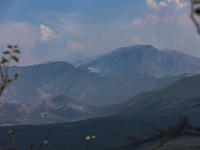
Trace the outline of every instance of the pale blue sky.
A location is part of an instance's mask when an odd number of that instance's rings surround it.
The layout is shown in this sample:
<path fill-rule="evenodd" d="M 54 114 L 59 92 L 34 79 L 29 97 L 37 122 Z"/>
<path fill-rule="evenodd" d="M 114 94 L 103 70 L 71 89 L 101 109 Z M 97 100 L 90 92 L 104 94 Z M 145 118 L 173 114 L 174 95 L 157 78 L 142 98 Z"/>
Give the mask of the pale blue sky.
<path fill-rule="evenodd" d="M 166 48 L 179 50 L 185 53 L 200 57 L 200 39 L 195 29 L 188 16 L 189 14 L 189 0 L 104 0 L 21 0 L 0 0 L 0 47 L 3 51 L 7 44 L 18 44 L 22 52 L 20 57 L 21 61 L 20 65 L 28 65 L 35 64 L 59 57 L 69 58 L 73 59 L 76 53 L 79 56 L 93 56 L 111 51 L 117 48 L 127 46 L 138 44 L 150 44 L 160 49 Z"/>

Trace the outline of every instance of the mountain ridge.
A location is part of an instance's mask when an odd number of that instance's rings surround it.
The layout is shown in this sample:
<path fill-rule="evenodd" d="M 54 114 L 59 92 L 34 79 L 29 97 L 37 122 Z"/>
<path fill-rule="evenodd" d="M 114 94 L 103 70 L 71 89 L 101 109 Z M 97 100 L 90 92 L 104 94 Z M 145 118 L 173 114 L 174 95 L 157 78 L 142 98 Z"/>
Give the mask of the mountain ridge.
<path fill-rule="evenodd" d="M 67 96 L 62 95 L 57 97 L 48 99 L 43 101 L 37 102 L 31 104 L 9 103 L 0 103 L 0 125 L 7 124 L 17 125 L 22 124 L 44 124 L 51 123 L 68 122 L 86 119 L 91 118 L 98 110 L 94 111 L 93 108 L 85 106 L 79 103 L 73 99 Z M 95 108 L 98 109 L 100 108 Z"/>
<path fill-rule="evenodd" d="M 12 77 L 18 71 L 19 78 L 7 87 L 2 96 L 2 102 L 12 102 L 31 103 L 44 100 L 61 95 L 67 95 L 74 98 L 79 102 L 85 105 L 110 105 L 120 103 L 142 92 L 155 90 L 167 87 L 170 84 L 186 76 L 188 74 L 174 75 L 169 75 L 162 77 L 156 74 L 155 70 L 161 72 L 167 68 L 164 67 L 171 66 L 167 69 L 177 70 L 177 66 L 180 69 L 190 68 L 191 63 L 181 63 L 182 59 L 187 60 L 184 54 L 179 52 L 171 53 L 169 58 L 163 51 L 157 49 L 150 45 L 136 45 L 117 49 L 107 55 L 103 55 L 92 62 L 101 61 L 99 62 L 106 61 L 102 66 L 104 67 L 108 67 L 110 74 L 114 73 L 116 77 L 105 76 L 93 72 L 87 69 L 80 69 L 67 62 L 62 61 L 45 64 L 40 64 L 32 66 L 20 67 L 15 66 L 9 68 Z M 198 72 L 198 66 L 193 65 L 193 69 Z M 180 62 L 174 60 L 179 58 L 176 53 L 180 54 L 180 61 Z M 191 60 L 198 64 L 199 58 L 196 60 Z M 109 64 L 114 65 L 110 70 Z M 192 56 L 188 56 L 187 59 L 193 58 Z M 146 72 L 141 69 L 146 69 Z M 172 58 L 171 55 L 175 55 Z"/>
<path fill-rule="evenodd" d="M 157 112 L 166 111 L 178 111 L 184 108 L 190 107 L 190 106 L 194 104 L 194 100 L 199 98 L 200 96 L 200 92 L 199 94 L 200 88 L 200 74 L 197 75 L 191 76 L 190 76 L 183 78 L 163 89 L 161 89 L 154 91 L 150 91 L 139 94 L 136 96 L 115 106 L 106 112 L 105 112 L 103 116 L 111 115 L 128 114 L 132 114 L 140 112 L 150 112 L 159 111 Z"/>
<path fill-rule="evenodd" d="M 107 77 L 91 72 L 87 70 L 77 68 L 70 64 L 66 62 L 54 62 L 54 63 L 23 67 L 11 67 L 10 72 L 11 76 L 18 72 L 19 74 L 19 78 L 7 87 L 4 92 L 1 98 L 1 102 L 10 102 L 31 103 L 47 99 L 61 95 L 67 95 L 74 98 L 79 102 L 85 105 L 110 105 L 114 104 L 119 103 L 132 97 L 140 93 L 145 91 L 157 89 L 165 87 L 170 84 L 184 77 L 185 75 L 162 77 L 164 78 L 159 78 L 154 74 L 149 73 L 145 73 L 141 71 L 125 77 Z"/>
<path fill-rule="evenodd" d="M 161 77 L 170 74 L 196 73 L 200 73 L 200 58 L 194 57 L 175 50 L 159 50 L 154 47 L 150 45 L 133 45 L 135 46 L 131 46 L 119 48 L 111 52 L 106 54 L 99 58 L 89 63 L 84 64 L 78 67 L 83 69 L 87 69 L 93 72 L 106 76 L 110 76 L 114 77 L 125 76 L 131 74 L 135 72 L 141 71 L 150 73 L 154 73 Z"/>

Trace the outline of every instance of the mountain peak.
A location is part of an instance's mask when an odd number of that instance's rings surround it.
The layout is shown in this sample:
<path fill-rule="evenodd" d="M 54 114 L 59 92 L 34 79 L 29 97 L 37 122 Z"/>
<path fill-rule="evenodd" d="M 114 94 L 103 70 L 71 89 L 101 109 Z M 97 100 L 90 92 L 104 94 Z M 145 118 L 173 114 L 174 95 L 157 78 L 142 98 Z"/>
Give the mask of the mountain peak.
<path fill-rule="evenodd" d="M 136 45 L 129 46 L 126 48 L 135 48 L 148 49 L 156 49 L 154 46 L 150 45 L 142 45 L 138 44 Z"/>
<path fill-rule="evenodd" d="M 153 50 L 159 50 L 157 49 L 151 45 L 141 45 L 137 44 L 139 45 L 134 45 L 126 47 L 121 47 L 111 52 L 111 54 L 116 53 L 118 53 L 130 51 L 141 51 L 146 50 L 144 51 Z"/>
<path fill-rule="evenodd" d="M 87 68 L 92 68 L 91 72 L 92 71 L 99 74 L 106 76 L 110 76 L 114 77 L 125 76 L 130 75 L 137 72 L 142 71 L 146 73 L 152 73 L 157 75 L 161 77 L 170 74 L 196 73 L 200 73 L 200 58 L 197 58 L 183 53 L 175 50 L 159 50 L 151 45 L 132 45 L 134 46 L 122 47 L 117 49 L 87 64 L 80 66 L 80 68 L 89 69 Z"/>

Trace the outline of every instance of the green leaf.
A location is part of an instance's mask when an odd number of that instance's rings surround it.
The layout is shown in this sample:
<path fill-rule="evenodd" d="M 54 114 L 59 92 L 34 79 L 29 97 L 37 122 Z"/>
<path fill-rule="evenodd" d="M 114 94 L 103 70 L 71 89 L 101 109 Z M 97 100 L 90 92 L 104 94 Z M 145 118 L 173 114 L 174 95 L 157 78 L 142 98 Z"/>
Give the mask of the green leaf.
<path fill-rule="evenodd" d="M 14 45 L 14 49 L 18 48 L 18 45 Z"/>
<path fill-rule="evenodd" d="M 195 14 L 199 16 L 200 16 L 200 7 L 198 7 L 194 9 Z"/>
<path fill-rule="evenodd" d="M 10 51 L 3 51 L 3 54 L 10 54 Z"/>
<path fill-rule="evenodd" d="M 3 57 L 2 56 L 1 64 L 4 64 L 9 61 Z"/>
<path fill-rule="evenodd" d="M 21 138 L 18 136 L 16 136 L 16 139 L 19 140 Z"/>
<path fill-rule="evenodd" d="M 2 86 L 3 87 L 7 86 L 6 85 L 3 81 Z"/>
<path fill-rule="evenodd" d="M 19 59 L 15 56 L 10 57 L 18 63 L 19 61 Z"/>
<path fill-rule="evenodd" d="M 3 90 L 4 90 L 5 86 L 5 85 L 6 84 L 2 85 L 0 89 Z"/>
<path fill-rule="evenodd" d="M 4 75 L 1 71 L 1 76 L 3 79 Z"/>
<path fill-rule="evenodd" d="M 13 49 L 12 45 L 7 45 L 7 48 L 12 49 Z"/>
<path fill-rule="evenodd" d="M 18 73 L 16 73 L 15 76 L 15 81 L 18 77 Z"/>
<path fill-rule="evenodd" d="M 35 147 L 31 144 L 30 147 L 31 150 Z"/>
<path fill-rule="evenodd" d="M 8 79 L 7 82 L 10 83 L 12 82 L 12 79 Z"/>
<path fill-rule="evenodd" d="M 19 54 L 20 52 L 21 54 L 21 51 L 17 49 L 12 52 L 14 52 Z"/>

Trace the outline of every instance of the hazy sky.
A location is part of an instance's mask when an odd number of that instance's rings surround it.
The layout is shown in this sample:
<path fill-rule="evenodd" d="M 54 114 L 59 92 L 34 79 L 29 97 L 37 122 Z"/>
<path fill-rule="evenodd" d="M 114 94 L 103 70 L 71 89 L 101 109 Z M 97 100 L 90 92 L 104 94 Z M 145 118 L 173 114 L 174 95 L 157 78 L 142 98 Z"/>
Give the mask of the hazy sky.
<path fill-rule="evenodd" d="M 200 57 L 200 36 L 198 36 L 195 28 L 189 18 L 189 0 L 104 0 L 0 0 L 0 48 L 4 50 L 7 44 L 18 44 L 22 53 L 20 57 L 21 62 L 20 65 L 28 65 L 42 62 L 59 57 L 64 56 L 68 57 L 78 53 L 88 56 L 92 56 L 108 52 L 120 47 L 123 47 L 138 44 L 150 44 L 159 49 L 169 48 L 170 49 L 175 49 L 191 55 Z"/>

